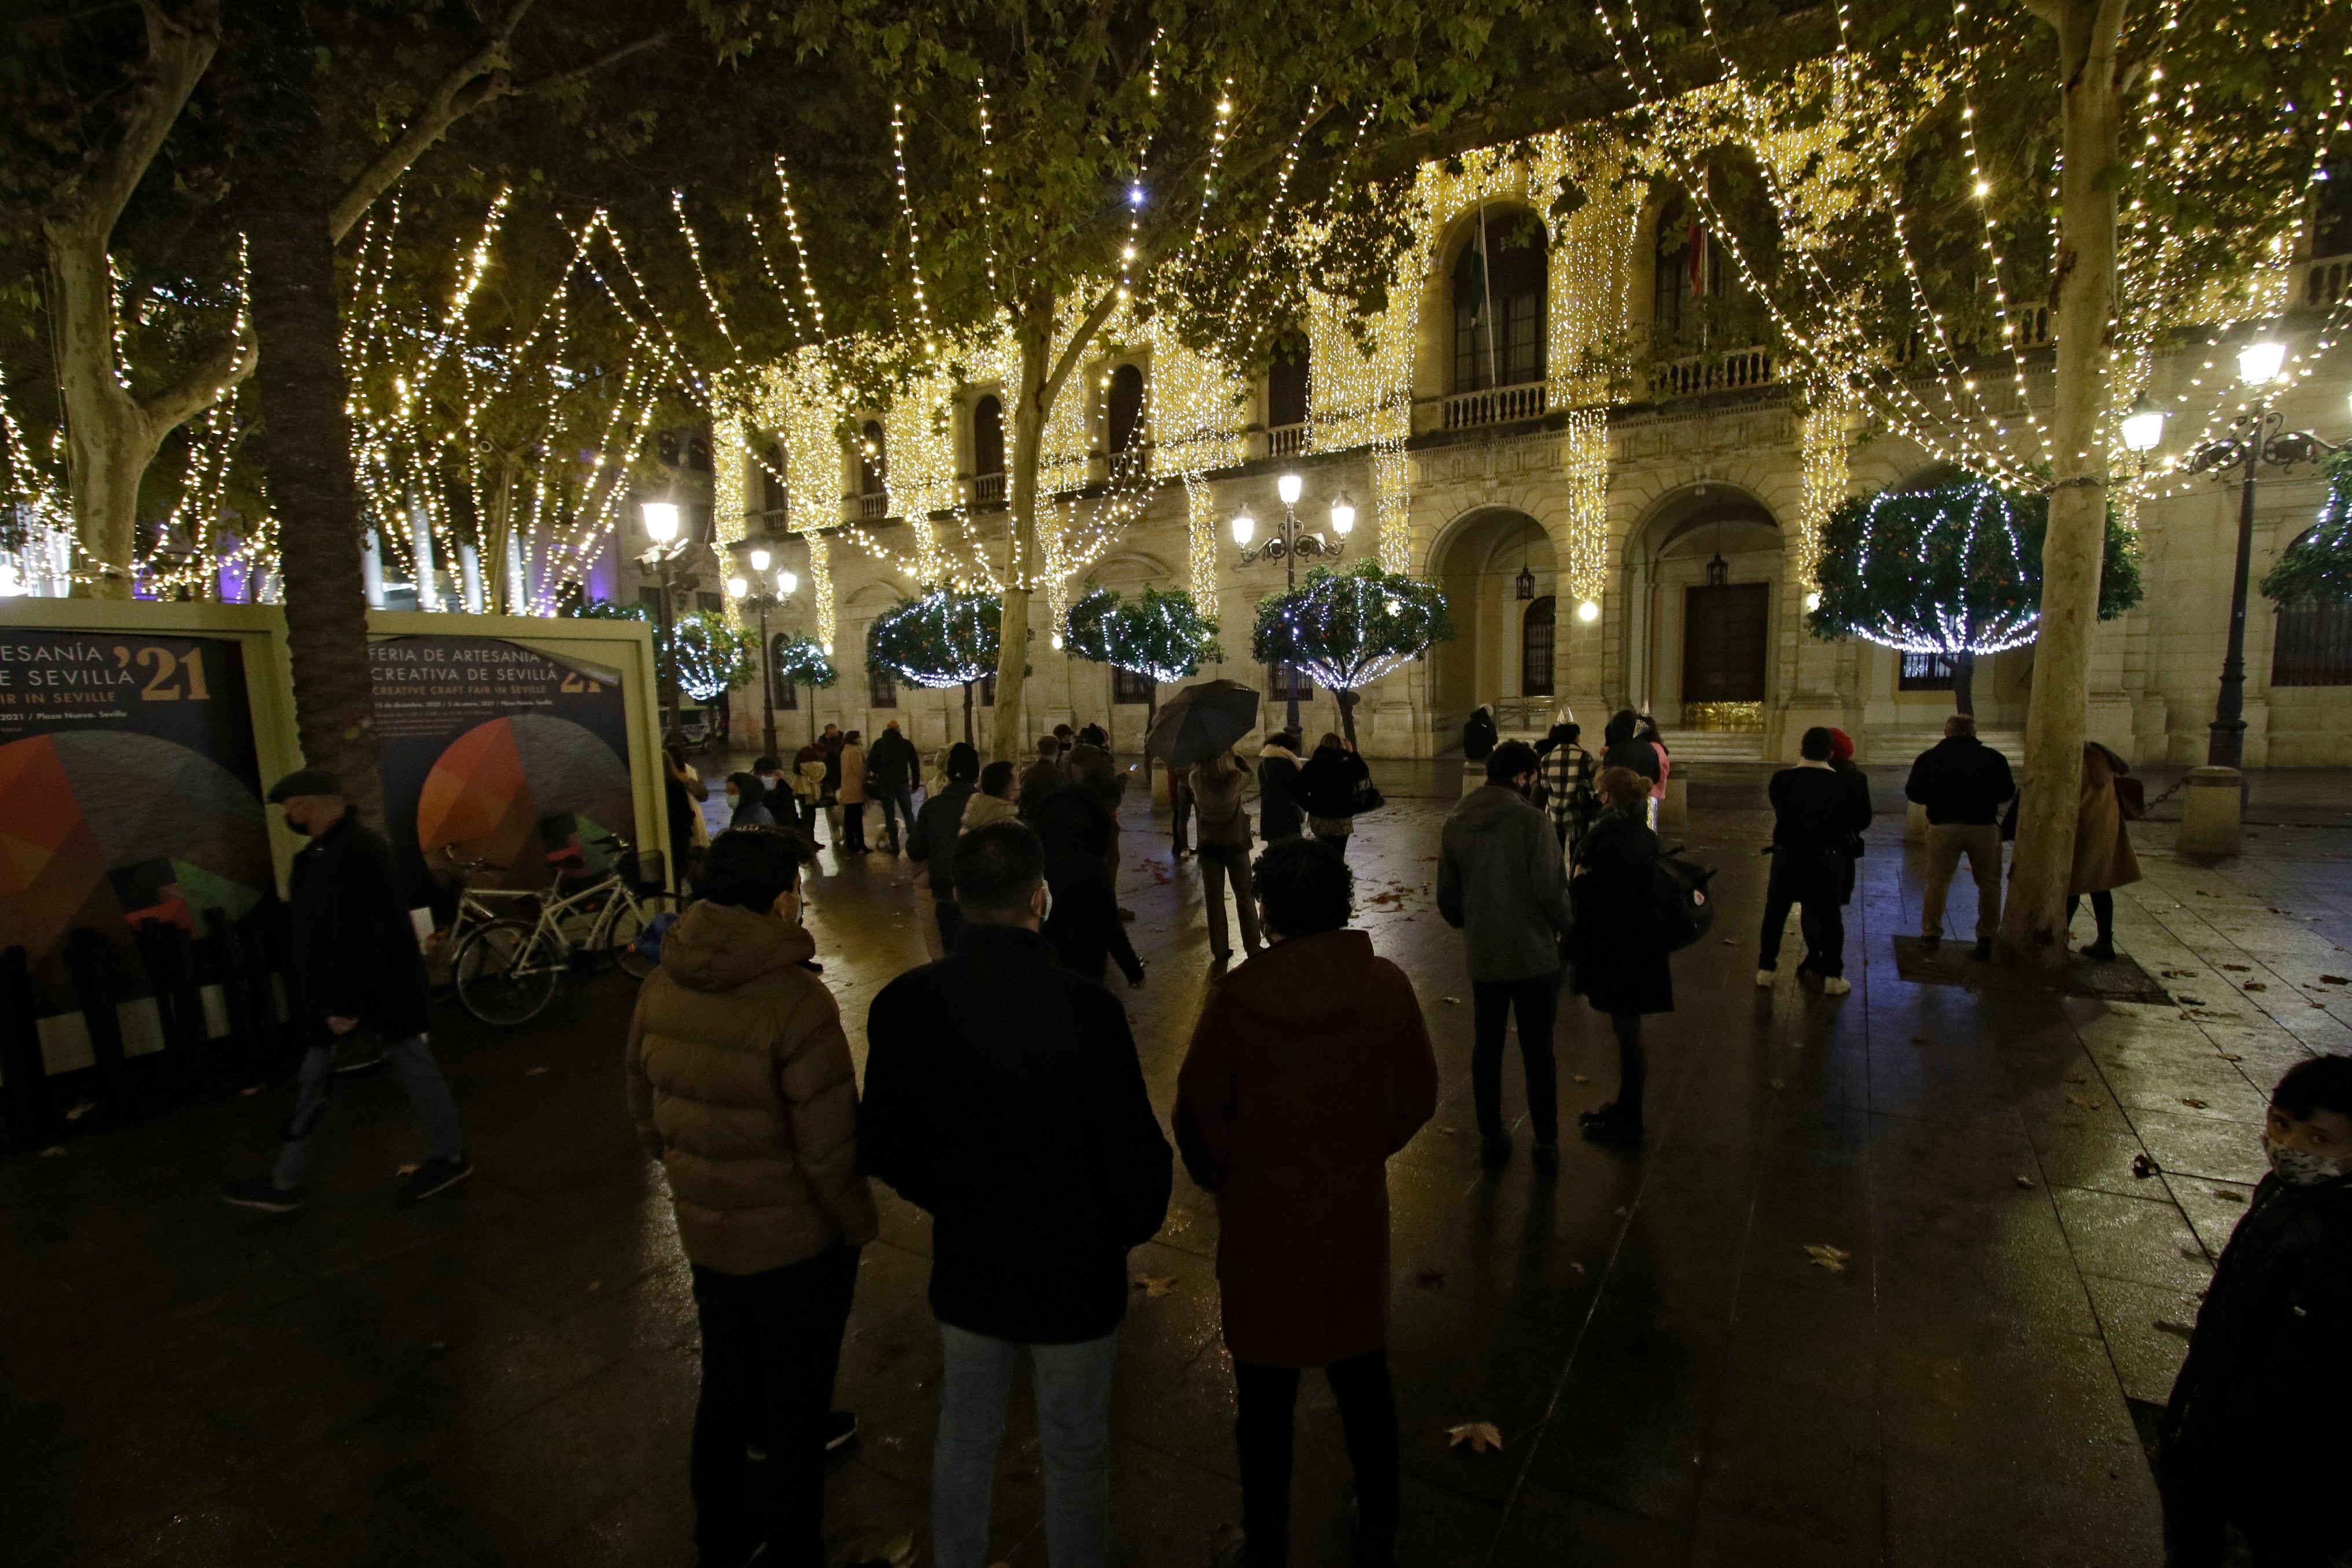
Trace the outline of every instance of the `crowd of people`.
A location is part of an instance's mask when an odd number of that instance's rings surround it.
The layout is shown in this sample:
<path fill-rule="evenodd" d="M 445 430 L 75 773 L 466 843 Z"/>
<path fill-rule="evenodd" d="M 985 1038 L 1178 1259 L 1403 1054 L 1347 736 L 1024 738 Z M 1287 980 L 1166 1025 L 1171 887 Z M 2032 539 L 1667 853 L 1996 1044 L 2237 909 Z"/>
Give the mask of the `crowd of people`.
<path fill-rule="evenodd" d="M 1303 1371 L 1324 1371 L 1356 1480 L 1356 1561 L 1394 1562 L 1400 1508 L 1398 1413 L 1386 1357 L 1391 1247 L 1385 1165 L 1434 1113 L 1439 1070 L 1412 982 L 1353 927 L 1352 818 L 1377 803 L 1364 762 L 1335 734 L 1303 758 L 1295 734 L 1268 736 L 1252 765 L 1229 747 L 1181 771 L 1216 968 L 1178 1075 L 1170 1140 L 1151 1105 L 1127 1014 L 1103 980 L 1145 981 L 1116 897 L 1122 771 L 1098 727 L 1045 737 L 1025 770 L 952 744 L 919 811 L 909 809 L 921 759 L 892 724 L 866 752 L 857 732 L 829 731 L 785 768 L 772 757 L 726 779 L 730 824 L 692 852 L 692 902 L 667 930 L 626 1032 L 626 1103 L 646 1149 L 663 1167 L 702 1330 L 702 1369 L 688 1469 L 702 1563 L 824 1564 L 824 1459 L 856 1431 L 832 1393 L 879 1181 L 933 1217 L 929 1295 L 944 1350 L 931 1483 L 931 1556 L 940 1568 L 983 1568 L 1011 1386 L 1028 1366 L 1044 1474 L 1045 1559 L 1055 1568 L 1099 1568 L 1110 1552 L 1111 1393 L 1130 1250 L 1161 1230 L 1178 1162 L 1217 1203 L 1219 1306 L 1234 1371 L 1242 1515 L 1209 1543 L 1218 1568 L 1265 1568 L 1287 1562 L 1295 1411 Z M 1471 1089 L 1486 1166 L 1514 1156 L 1502 1103 L 1506 1042 L 1516 1022 L 1536 1169 L 1559 1168 L 1555 1026 L 1563 994 L 1608 1018 L 1620 1051 L 1614 1098 L 1579 1118 L 1585 1140 L 1626 1148 L 1646 1138 L 1643 1018 L 1674 1010 L 1672 953 L 1693 938 L 1653 820 L 1669 758 L 1630 710 L 1611 718 L 1598 759 L 1566 718 L 1538 742 L 1486 737 L 1480 781 L 1452 810 L 1441 831 L 1437 907 L 1461 936 L 1473 990 Z M 2248 1531 L 2258 1563 L 2320 1564 L 2336 1524 L 2315 1508 L 2338 1382 L 2309 1394 L 2309 1368 L 2344 1366 L 2352 1294 L 2352 1060 L 2317 1059 L 2291 1070 L 2274 1091 L 2263 1142 L 2272 1167 L 2220 1261 L 2164 1422 L 2159 1472 L 2171 1568 L 2220 1563 L 2226 1522 Z M 331 775 L 304 769 L 270 791 L 290 828 L 313 838 L 294 864 L 296 1009 L 315 1035 L 276 1163 L 227 1190 L 229 1202 L 280 1214 L 299 1206 L 344 1035 L 379 1036 L 429 1145 L 401 1201 L 444 1193 L 472 1173 L 454 1104 L 427 1045 L 425 979 L 383 839 L 355 819 Z M 1873 807 L 1846 736 L 1817 727 L 1769 786 L 1775 823 L 1756 979 L 1773 986 L 1788 913 L 1801 911 L 1801 980 L 1843 996 L 1843 921 Z M 944 956 L 890 980 L 869 1005 L 863 1086 L 800 905 L 822 819 L 837 852 L 862 852 L 861 816 L 879 800 L 887 841 L 927 873 Z M 1906 785 L 1928 817 L 1926 939 L 1934 942 L 1960 855 L 1978 876 L 1979 957 L 1998 924 L 2000 810 L 2016 793 L 2007 764 L 1958 715 Z M 2138 874 L 2122 823 L 2135 812 L 2123 760 L 2095 747 L 2085 758 L 2075 879 L 2098 920 L 2092 957 L 2113 956 L 2111 888 Z M 706 787 L 672 754 L 672 809 Z"/>

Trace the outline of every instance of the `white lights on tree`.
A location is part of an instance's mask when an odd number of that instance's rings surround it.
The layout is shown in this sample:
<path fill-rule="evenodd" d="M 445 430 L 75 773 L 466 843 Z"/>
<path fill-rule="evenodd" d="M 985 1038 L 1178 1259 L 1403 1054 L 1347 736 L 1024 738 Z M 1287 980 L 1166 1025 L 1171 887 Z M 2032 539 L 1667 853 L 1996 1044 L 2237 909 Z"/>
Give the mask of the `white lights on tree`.
<path fill-rule="evenodd" d="M 2251 387 L 2266 385 L 2277 379 L 2284 365 L 2286 350 L 2284 345 L 2274 341 L 2263 340 L 2244 346 L 2238 353 L 2238 368 L 2241 382 Z"/>
<path fill-rule="evenodd" d="M 668 544 L 677 538 L 679 527 L 679 509 L 676 504 L 665 502 L 646 502 L 641 506 L 641 515 L 647 536 L 658 544 Z"/>
<path fill-rule="evenodd" d="M 1279 497 L 1286 506 L 1293 506 L 1299 500 L 1303 493 L 1303 479 L 1298 474 L 1286 473 L 1278 477 L 1277 487 Z"/>
<path fill-rule="evenodd" d="M 1453 631 L 1444 591 L 1435 584 L 1385 570 L 1374 561 L 1360 561 L 1343 573 L 1318 567 L 1296 587 L 1259 601 L 1253 630 L 1251 655 L 1258 664 L 1293 665 L 1339 697 L 1344 731 L 1352 744 L 1355 737 L 1353 715 L 1361 689 L 1423 652 L 1434 642 L 1452 640 Z"/>

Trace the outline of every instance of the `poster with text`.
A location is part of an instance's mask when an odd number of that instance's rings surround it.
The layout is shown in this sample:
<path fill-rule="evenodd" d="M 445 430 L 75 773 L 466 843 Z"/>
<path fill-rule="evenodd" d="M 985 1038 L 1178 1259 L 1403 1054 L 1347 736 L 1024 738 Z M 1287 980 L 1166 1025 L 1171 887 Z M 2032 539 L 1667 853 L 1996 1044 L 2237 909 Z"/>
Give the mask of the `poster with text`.
<path fill-rule="evenodd" d="M 47 1006 L 64 1005 L 62 948 L 68 933 L 86 926 L 128 946 L 140 923 L 161 918 L 202 936 L 209 910 L 238 919 L 275 894 L 275 883 L 241 644 L 233 639 L 56 630 L 0 630 L 0 947 L 25 946 Z"/>
<path fill-rule="evenodd" d="M 371 662 L 388 835 L 412 879 L 415 902 L 444 907 L 464 870 L 478 864 L 477 885 L 531 887 L 546 885 L 559 863 L 597 872 L 608 867 L 612 835 L 634 836 L 634 800 L 627 758 L 625 701 L 617 671 L 553 657 L 503 639 L 420 634 L 372 643 Z"/>

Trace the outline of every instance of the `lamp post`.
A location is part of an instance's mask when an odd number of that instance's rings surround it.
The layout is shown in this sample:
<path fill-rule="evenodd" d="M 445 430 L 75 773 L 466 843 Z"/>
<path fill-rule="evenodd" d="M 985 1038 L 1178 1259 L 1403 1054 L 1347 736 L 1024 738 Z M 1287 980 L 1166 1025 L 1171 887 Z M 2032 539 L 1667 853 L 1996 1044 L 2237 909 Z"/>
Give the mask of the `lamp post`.
<path fill-rule="evenodd" d="M 772 757 L 777 755 L 772 691 L 774 661 L 767 618 L 769 611 L 779 607 L 797 589 L 797 576 L 788 570 L 779 570 L 772 580 L 775 592 L 768 592 L 766 574 L 773 558 L 764 547 L 755 547 L 748 554 L 749 564 L 762 587 L 756 595 L 751 591 L 752 580 L 741 576 L 730 577 L 727 588 L 730 595 L 757 614 L 760 638 L 762 703 L 762 754 Z"/>
<path fill-rule="evenodd" d="M 2214 717 L 2210 726 L 2208 767 L 2242 768 L 2243 754 L 2244 638 L 2258 470 L 2265 463 L 2284 468 L 2338 449 L 2309 433 L 2285 429 L 2284 413 L 2266 405 L 2265 392 L 2278 378 L 2286 353 L 2284 345 L 2264 340 L 2246 346 L 2237 356 L 2241 382 L 2254 392 L 2253 406 L 2223 435 L 2203 444 L 2189 455 L 2185 465 L 2191 472 L 2239 476 L 2241 491 L 2229 631 Z M 2125 444 L 2144 454 L 2159 440 L 2164 412 L 2144 399 L 2124 421 Z"/>
<path fill-rule="evenodd" d="M 1277 492 L 1285 511 L 1283 520 L 1263 544 L 1251 548 L 1257 524 L 1246 510 L 1236 514 L 1230 521 L 1231 535 L 1240 552 L 1237 564 L 1246 566 L 1259 560 L 1279 559 L 1285 562 L 1286 590 L 1296 588 L 1296 559 L 1300 554 L 1337 559 L 1342 556 L 1356 518 L 1356 508 L 1345 491 L 1332 502 L 1329 512 L 1330 538 L 1304 529 L 1295 509 L 1303 494 L 1303 479 L 1297 473 L 1286 473 L 1277 479 Z M 1285 683 L 1287 702 L 1286 727 L 1295 731 L 1300 724 L 1295 676 Z"/>
<path fill-rule="evenodd" d="M 640 566 L 657 570 L 659 578 L 656 614 L 657 638 L 656 659 L 660 699 L 670 733 L 680 729 L 680 702 L 672 630 L 672 596 L 679 585 L 676 576 L 676 563 L 691 541 L 681 537 L 679 507 L 671 502 L 645 502 L 640 508 L 646 535 L 655 542 L 639 559 Z"/>

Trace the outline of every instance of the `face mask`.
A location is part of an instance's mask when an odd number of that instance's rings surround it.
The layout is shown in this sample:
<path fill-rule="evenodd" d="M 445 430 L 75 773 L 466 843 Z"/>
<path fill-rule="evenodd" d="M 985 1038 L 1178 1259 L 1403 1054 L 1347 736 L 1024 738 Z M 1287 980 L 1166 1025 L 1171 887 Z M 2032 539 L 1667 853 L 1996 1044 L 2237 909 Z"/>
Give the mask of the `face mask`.
<path fill-rule="evenodd" d="M 285 821 L 289 831 L 300 836 L 311 836 L 313 830 L 307 822 L 299 822 L 290 817 Z"/>
<path fill-rule="evenodd" d="M 2275 1143 L 2265 1131 L 2263 1139 L 2263 1146 L 2273 1172 L 2287 1185 L 2303 1186 L 2322 1185 L 2337 1179 L 2346 1174 L 2336 1161 L 2301 1149 Z"/>
<path fill-rule="evenodd" d="M 730 806 L 739 805 L 740 798 L 738 791 L 729 790 L 725 798 Z"/>

